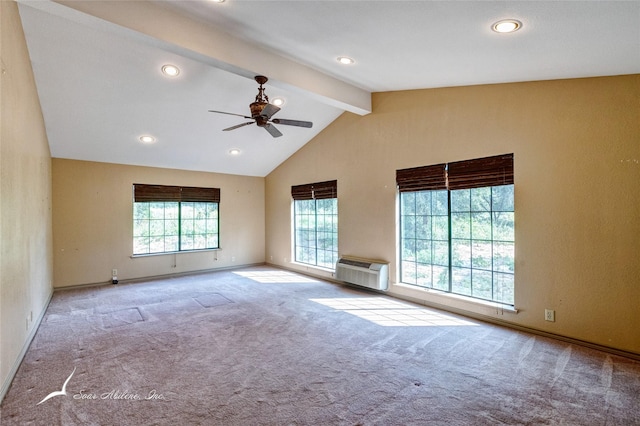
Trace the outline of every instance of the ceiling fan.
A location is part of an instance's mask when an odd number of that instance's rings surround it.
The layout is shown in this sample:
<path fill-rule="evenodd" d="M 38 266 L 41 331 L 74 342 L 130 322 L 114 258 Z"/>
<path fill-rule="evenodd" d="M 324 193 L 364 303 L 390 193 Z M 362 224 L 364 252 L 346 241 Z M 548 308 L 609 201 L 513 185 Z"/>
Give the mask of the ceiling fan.
<path fill-rule="evenodd" d="M 252 119 L 253 121 L 244 123 L 223 129 L 223 131 L 229 131 L 255 123 L 258 126 L 263 128 L 269 132 L 275 138 L 283 135 L 272 123 L 293 126 L 311 128 L 313 122 L 285 119 L 272 118 L 272 116 L 278 112 L 280 108 L 270 103 L 268 98 L 264 93 L 263 85 L 269 80 L 264 76 L 255 76 L 255 80 L 259 85 L 258 94 L 255 99 L 250 105 L 251 116 L 220 111 L 208 110 L 211 112 L 239 116 L 248 119 Z"/>

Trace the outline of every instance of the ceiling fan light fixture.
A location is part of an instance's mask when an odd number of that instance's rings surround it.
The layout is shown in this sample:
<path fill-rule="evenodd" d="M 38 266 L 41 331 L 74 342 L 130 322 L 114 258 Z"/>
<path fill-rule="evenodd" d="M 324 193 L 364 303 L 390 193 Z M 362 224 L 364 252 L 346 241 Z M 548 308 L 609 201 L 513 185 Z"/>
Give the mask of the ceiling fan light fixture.
<path fill-rule="evenodd" d="M 514 19 L 505 19 L 494 23 L 492 26 L 492 30 L 498 33 L 510 33 L 514 32 L 518 30 L 522 27 L 522 22 Z"/>
<path fill-rule="evenodd" d="M 355 63 L 354 59 L 351 58 L 346 56 L 339 56 L 337 59 L 338 62 L 344 65 L 350 65 Z"/>
<path fill-rule="evenodd" d="M 180 74 L 180 70 L 177 66 L 170 64 L 164 64 L 161 69 L 163 74 L 169 77 L 175 77 L 179 75 Z"/>
<path fill-rule="evenodd" d="M 143 143 L 148 144 L 153 143 L 157 140 L 152 136 L 148 135 L 144 135 L 139 137 L 139 140 Z"/>

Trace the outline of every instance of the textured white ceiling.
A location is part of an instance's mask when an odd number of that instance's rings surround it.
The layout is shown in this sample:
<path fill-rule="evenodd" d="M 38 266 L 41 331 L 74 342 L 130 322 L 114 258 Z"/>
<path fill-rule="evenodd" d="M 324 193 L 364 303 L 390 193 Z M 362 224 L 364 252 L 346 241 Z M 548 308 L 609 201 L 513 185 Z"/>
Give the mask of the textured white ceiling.
<path fill-rule="evenodd" d="M 640 73 L 640 1 L 265 1 L 229 0 L 221 4 L 205 1 L 60 2 L 20 0 L 20 9 L 53 157 L 259 176 L 265 176 L 345 111 L 366 114 L 371 92 L 538 80 Z M 220 131 L 245 119 L 206 112 L 210 109 L 246 114 L 257 92 L 256 73 L 271 77 L 266 93 L 270 98 L 285 96 L 287 103 L 275 117 L 314 121 L 313 129 L 279 126 L 284 136 L 276 139 L 254 125 L 227 132 Z M 504 17 L 522 20 L 524 28 L 510 35 L 492 33 L 490 25 Z M 178 78 L 168 79 L 159 73 L 163 63 L 174 63 L 183 70 Z M 334 58 L 342 54 L 355 58 L 356 64 L 342 67 Z M 155 135 L 157 143 L 145 146 L 137 141 L 141 134 Z M 235 158 L 227 154 L 234 147 L 243 152 Z"/>

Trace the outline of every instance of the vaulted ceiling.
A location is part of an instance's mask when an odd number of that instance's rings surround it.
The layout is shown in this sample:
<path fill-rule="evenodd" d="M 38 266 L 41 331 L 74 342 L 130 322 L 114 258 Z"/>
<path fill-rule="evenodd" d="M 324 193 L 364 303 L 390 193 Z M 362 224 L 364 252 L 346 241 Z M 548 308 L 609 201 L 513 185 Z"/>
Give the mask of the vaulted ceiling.
<path fill-rule="evenodd" d="M 259 176 L 265 176 L 345 112 L 363 115 L 371 111 L 371 92 L 640 73 L 640 1 L 337 1 L 331 0 L 297 1 L 230 0 L 220 3 L 209 0 L 177 1 L 72 1 L 18 0 L 52 156 L 60 158 Z M 212 109 L 250 116 L 249 105 L 258 93 L 255 75 L 269 76 L 264 93 L 272 100 L 280 96 L 286 102 L 274 118 L 313 121 L 313 128 L 276 125 L 284 136 L 275 138 L 254 123 L 228 132 L 221 130 L 248 121 L 242 117 L 207 112 Z M 523 26 L 515 33 L 501 34 L 492 30 L 492 24 L 503 19 L 517 19 Z M 161 69 L 164 64 L 176 65 L 181 71 L 176 77 L 163 76 Z M 355 63 L 345 66 L 336 60 L 340 55 L 352 58 Z M 154 143 L 142 143 L 139 138 L 145 134 L 154 137 Z"/>

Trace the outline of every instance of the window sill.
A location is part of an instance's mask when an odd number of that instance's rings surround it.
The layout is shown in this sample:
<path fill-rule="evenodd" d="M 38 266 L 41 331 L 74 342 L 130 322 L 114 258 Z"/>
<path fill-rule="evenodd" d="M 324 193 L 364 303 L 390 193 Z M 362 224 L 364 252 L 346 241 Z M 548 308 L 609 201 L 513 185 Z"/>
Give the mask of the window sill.
<path fill-rule="evenodd" d="M 211 249 L 206 249 L 188 250 L 168 252 L 155 253 L 143 254 L 133 254 L 129 257 L 133 259 L 136 258 L 156 256 L 168 255 L 185 254 L 190 253 L 209 252 L 213 252 L 221 250 L 221 248 L 213 248 Z"/>
<path fill-rule="evenodd" d="M 486 307 L 494 309 L 498 309 L 502 311 L 517 314 L 519 310 L 514 306 L 475 298 L 456 294 L 450 293 L 435 289 L 422 287 L 404 283 L 397 283 L 393 285 L 398 288 L 409 290 L 426 294 L 432 294 L 442 298 L 459 301 L 475 305 L 481 307 Z"/>

